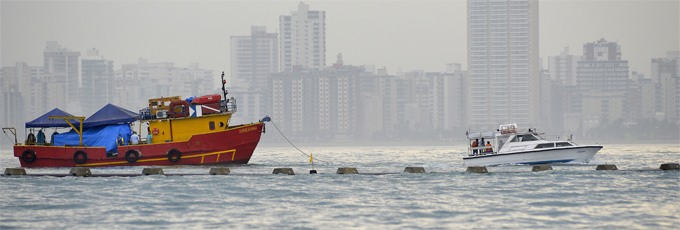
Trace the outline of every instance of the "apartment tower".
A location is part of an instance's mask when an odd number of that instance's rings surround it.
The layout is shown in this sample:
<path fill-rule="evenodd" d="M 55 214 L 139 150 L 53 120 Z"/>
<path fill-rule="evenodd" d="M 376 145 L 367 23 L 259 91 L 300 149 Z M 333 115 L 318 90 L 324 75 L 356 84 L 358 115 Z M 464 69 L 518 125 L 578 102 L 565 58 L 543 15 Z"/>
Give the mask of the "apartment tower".
<path fill-rule="evenodd" d="M 476 129 L 496 129 L 500 124 L 509 123 L 516 123 L 522 127 L 536 126 L 539 122 L 539 92 L 540 71 L 538 21 L 539 23 L 538 0 L 468 0 L 468 67 L 470 79 L 470 126 Z"/>
<path fill-rule="evenodd" d="M 281 72 L 288 70 L 293 71 L 294 69 L 303 68 L 315 70 L 323 70 L 326 64 L 325 21 L 325 11 L 310 11 L 308 5 L 301 2 L 298 6 L 298 11 L 293 11 L 291 15 L 284 15 L 280 16 L 280 48 L 281 52 L 280 59 L 280 68 Z"/>

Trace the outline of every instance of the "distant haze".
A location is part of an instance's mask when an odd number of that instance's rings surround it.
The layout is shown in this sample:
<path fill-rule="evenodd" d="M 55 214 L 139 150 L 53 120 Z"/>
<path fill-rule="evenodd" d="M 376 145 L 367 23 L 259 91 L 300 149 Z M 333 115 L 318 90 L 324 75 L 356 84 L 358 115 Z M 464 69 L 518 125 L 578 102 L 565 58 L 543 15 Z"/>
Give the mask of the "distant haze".
<path fill-rule="evenodd" d="M 97 48 L 104 57 L 114 61 L 114 69 L 120 69 L 121 64 L 133 64 L 141 57 L 153 62 L 174 62 L 176 66 L 185 67 L 192 62 L 199 62 L 199 68 L 215 70 L 216 79 L 221 71 L 230 72 L 229 36 L 249 36 L 251 26 L 266 26 L 268 32 L 278 31 L 278 17 L 297 10 L 298 1 L 138 2 L 134 1 L 92 2 L 71 1 L 67 2 L 1 1 L 1 66 L 13 66 L 15 62 L 26 62 L 32 66 L 42 66 L 45 42 L 54 40 L 64 47 L 84 53 L 87 49 Z M 433 72 L 444 72 L 446 63 L 460 63 L 467 70 L 467 28 L 466 1 L 349 1 L 303 1 L 313 10 L 326 11 L 327 64 L 335 63 L 337 53 L 342 53 L 345 64 L 358 65 L 373 64 L 377 67 L 387 67 L 388 73 L 394 74 L 400 66 L 404 72 L 417 69 Z M 541 1 L 539 10 L 540 18 L 540 55 L 547 70 L 547 56 L 557 56 L 568 45 L 571 54 L 582 55 L 582 44 L 604 38 L 610 41 L 618 41 L 622 49 L 622 59 L 629 60 L 630 70 L 650 75 L 650 59 L 664 57 L 667 50 L 680 50 L 680 1 Z"/>

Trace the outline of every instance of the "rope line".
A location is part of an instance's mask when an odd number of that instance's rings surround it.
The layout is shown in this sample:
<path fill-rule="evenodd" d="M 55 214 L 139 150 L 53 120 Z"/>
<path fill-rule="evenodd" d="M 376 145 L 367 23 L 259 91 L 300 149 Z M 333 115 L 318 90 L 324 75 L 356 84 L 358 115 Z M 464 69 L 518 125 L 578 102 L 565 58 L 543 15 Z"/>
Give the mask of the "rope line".
<path fill-rule="evenodd" d="M 279 133 L 283 136 L 285 140 L 289 143 L 296 149 L 301 153 L 306 156 L 309 157 L 314 158 L 312 159 L 317 160 L 323 162 L 333 164 L 330 162 L 326 161 L 316 158 L 312 157 L 309 155 L 305 153 L 293 144 L 280 130 L 273 121 L 274 120 L 269 121 L 272 123 Z"/>

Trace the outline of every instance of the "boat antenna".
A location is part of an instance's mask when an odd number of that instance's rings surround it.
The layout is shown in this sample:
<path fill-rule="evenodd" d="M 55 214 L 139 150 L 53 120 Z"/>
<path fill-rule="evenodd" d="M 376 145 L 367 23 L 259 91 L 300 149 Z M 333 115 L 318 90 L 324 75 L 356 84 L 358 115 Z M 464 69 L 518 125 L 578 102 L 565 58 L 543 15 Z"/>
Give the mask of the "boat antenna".
<path fill-rule="evenodd" d="M 225 88 L 226 80 L 224 78 L 225 74 L 223 70 L 221 77 L 222 81 L 222 89 L 224 97 L 224 100 L 228 99 L 227 98 L 228 91 Z"/>

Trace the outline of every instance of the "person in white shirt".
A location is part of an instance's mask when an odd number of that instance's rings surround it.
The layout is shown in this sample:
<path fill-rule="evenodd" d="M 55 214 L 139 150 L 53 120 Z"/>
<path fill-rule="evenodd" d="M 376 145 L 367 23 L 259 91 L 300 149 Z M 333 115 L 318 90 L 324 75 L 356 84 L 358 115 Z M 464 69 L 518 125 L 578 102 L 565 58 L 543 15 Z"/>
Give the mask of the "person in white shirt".
<path fill-rule="evenodd" d="M 133 133 L 130 139 L 130 140 L 132 144 L 133 145 L 137 145 L 140 140 L 139 136 L 136 134 L 137 133 L 133 131 Z"/>

